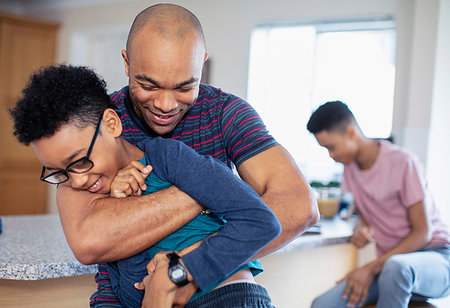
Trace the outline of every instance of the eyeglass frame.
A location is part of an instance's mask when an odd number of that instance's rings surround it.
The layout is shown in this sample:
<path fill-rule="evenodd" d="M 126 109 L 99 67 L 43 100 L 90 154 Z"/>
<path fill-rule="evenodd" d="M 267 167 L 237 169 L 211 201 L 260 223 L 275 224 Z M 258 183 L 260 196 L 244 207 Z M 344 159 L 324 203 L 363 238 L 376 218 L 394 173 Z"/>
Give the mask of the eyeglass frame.
<path fill-rule="evenodd" d="M 69 175 L 68 173 L 82 174 L 87 172 L 93 168 L 95 163 L 91 160 L 89 158 L 98 135 L 99 136 L 102 119 L 101 117 L 97 125 L 96 130 L 93 137 L 89 147 L 86 155 L 83 157 L 69 164 L 64 170 L 60 170 L 52 172 L 49 174 L 45 176 L 44 175 L 47 168 L 43 165 L 40 178 L 40 180 L 50 184 L 54 184 L 56 185 L 61 184 L 65 182 L 69 179 Z M 88 162 L 92 165 L 89 168 L 81 172 L 72 170 L 70 170 L 71 166 L 72 166 L 84 160 Z M 54 176 L 59 173 L 61 173 L 61 175 L 65 175 L 66 179 L 57 183 L 52 182 L 47 180 L 49 177 Z"/>

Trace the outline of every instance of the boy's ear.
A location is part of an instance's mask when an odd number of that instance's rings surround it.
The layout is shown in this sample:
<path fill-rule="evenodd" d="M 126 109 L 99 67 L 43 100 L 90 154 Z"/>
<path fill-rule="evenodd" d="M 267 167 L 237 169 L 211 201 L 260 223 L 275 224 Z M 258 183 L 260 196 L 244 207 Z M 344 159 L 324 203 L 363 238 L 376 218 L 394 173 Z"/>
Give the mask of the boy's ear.
<path fill-rule="evenodd" d="M 353 140 L 355 140 L 357 137 L 357 132 L 354 126 L 352 125 L 348 125 L 346 129 L 346 133 L 345 133 L 348 139 Z"/>
<path fill-rule="evenodd" d="M 109 108 L 105 110 L 103 114 L 102 121 L 106 127 L 109 133 L 115 137 L 119 137 L 121 135 L 122 131 L 122 124 L 119 117 L 113 109 Z"/>

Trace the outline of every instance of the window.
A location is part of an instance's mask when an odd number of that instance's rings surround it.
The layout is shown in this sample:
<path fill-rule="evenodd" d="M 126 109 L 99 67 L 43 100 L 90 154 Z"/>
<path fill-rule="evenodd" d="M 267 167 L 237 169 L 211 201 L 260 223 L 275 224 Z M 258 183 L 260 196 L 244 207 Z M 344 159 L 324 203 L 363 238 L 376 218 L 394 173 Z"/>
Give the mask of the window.
<path fill-rule="evenodd" d="M 343 168 L 329 157 L 327 151 L 319 146 L 312 135 L 306 129 L 306 124 L 312 111 L 327 101 L 340 100 L 346 103 L 353 112 L 366 136 L 371 137 L 384 138 L 390 136 L 392 125 L 395 68 L 395 33 L 393 20 L 381 20 L 380 21 L 339 23 L 326 23 L 304 26 L 281 26 L 259 27 L 253 31 L 251 41 L 248 92 L 248 99 L 263 118 L 271 133 L 292 155 L 301 169 L 309 180 L 329 181 L 338 180 Z"/>
<path fill-rule="evenodd" d="M 71 39 L 71 57 L 70 62 L 74 65 L 82 65 L 91 67 L 106 81 L 108 93 L 118 90 L 128 84 L 128 79 L 125 73 L 125 66 L 121 54 L 121 50 L 125 48 L 128 32 L 128 27 L 111 27 L 100 29 L 82 31 L 75 33 Z"/>

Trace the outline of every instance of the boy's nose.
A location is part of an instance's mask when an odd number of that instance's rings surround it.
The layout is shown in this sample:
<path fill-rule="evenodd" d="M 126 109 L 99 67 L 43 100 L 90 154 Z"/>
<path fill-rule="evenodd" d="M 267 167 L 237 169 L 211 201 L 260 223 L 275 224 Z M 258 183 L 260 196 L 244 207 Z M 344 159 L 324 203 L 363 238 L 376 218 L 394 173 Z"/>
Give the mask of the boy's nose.
<path fill-rule="evenodd" d="M 71 184 L 72 188 L 79 189 L 83 188 L 86 184 L 88 180 L 88 174 L 86 173 L 79 174 L 75 173 L 70 173 L 69 175 L 71 180 Z"/>

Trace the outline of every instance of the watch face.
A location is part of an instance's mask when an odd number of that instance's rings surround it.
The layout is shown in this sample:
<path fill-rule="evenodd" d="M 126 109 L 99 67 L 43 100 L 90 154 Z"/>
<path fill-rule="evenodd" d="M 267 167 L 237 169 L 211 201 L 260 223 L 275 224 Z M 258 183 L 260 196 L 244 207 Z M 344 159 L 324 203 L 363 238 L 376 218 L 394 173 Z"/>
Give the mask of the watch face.
<path fill-rule="evenodd" d="M 190 282 L 188 282 L 186 269 L 179 262 L 180 257 L 176 254 L 174 253 L 170 253 L 166 255 L 170 259 L 168 271 L 169 277 L 173 283 L 174 283 L 178 286 L 183 286 Z"/>
<path fill-rule="evenodd" d="M 182 268 L 178 267 L 176 268 L 172 271 L 172 275 L 173 279 L 178 280 L 182 278 L 183 278 L 184 274 L 184 270 Z"/>

